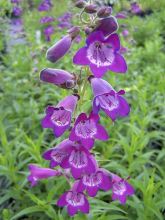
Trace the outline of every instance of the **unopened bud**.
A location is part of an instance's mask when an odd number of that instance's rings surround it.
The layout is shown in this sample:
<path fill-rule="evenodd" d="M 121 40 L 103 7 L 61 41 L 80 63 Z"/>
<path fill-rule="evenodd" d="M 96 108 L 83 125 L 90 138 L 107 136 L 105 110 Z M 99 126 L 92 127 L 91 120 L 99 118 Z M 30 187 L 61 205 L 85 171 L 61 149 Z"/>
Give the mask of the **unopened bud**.
<path fill-rule="evenodd" d="M 75 4 L 76 7 L 79 8 L 84 8 L 86 4 L 83 0 L 78 0 Z"/>
<path fill-rule="evenodd" d="M 103 7 L 99 9 L 97 13 L 97 16 L 100 18 L 104 18 L 110 16 L 112 12 L 112 8 L 110 7 Z"/>
<path fill-rule="evenodd" d="M 47 69 L 43 69 L 40 74 L 40 80 L 56 85 L 56 86 L 68 89 L 73 88 L 75 86 L 76 82 L 75 76 L 64 70 L 59 69 L 45 68 Z"/>
<path fill-rule="evenodd" d="M 86 35 L 88 35 L 92 32 L 92 28 L 86 27 L 84 30 Z"/>
<path fill-rule="evenodd" d="M 69 35 L 71 36 L 72 40 L 79 35 L 80 31 L 80 28 L 77 26 L 76 26 L 72 27 L 72 28 L 68 30 Z"/>
<path fill-rule="evenodd" d="M 92 4 L 88 5 L 86 5 L 84 9 L 85 12 L 91 14 L 98 12 L 97 11 L 97 6 Z"/>
<path fill-rule="evenodd" d="M 52 62 L 54 63 L 55 62 L 62 58 L 69 50 L 71 46 L 72 42 L 72 37 L 69 35 L 67 35 L 64 37 L 55 44 L 50 48 L 48 50 L 46 54 L 47 59 Z"/>

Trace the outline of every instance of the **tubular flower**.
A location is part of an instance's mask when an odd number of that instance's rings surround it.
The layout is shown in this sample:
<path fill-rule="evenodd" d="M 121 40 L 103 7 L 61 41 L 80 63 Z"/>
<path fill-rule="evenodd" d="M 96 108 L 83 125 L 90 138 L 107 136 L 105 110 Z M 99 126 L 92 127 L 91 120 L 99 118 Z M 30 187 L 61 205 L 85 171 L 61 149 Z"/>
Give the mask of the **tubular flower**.
<path fill-rule="evenodd" d="M 56 176 L 60 176 L 61 174 L 60 172 L 52 169 L 47 168 L 43 168 L 33 164 L 30 164 L 29 167 L 30 175 L 28 177 L 28 181 L 32 182 L 31 183 L 31 186 L 35 186 L 37 184 L 38 180 L 45 179 L 46 179 L 50 177 Z"/>
<path fill-rule="evenodd" d="M 127 196 L 132 196 L 134 193 L 134 188 L 125 180 L 114 174 L 112 174 L 112 184 L 113 182 L 112 191 L 112 200 L 118 200 L 122 203 L 120 204 L 125 204 L 126 202 Z"/>
<path fill-rule="evenodd" d="M 57 202 L 57 205 L 61 207 L 66 206 L 67 208 L 68 214 L 71 216 L 75 215 L 78 211 L 80 211 L 87 214 L 88 212 L 89 214 L 89 203 L 87 199 L 84 194 L 84 193 L 78 191 L 77 188 L 77 184 L 74 184 L 71 190 L 66 192 L 62 195 L 61 196 Z"/>
<path fill-rule="evenodd" d="M 94 144 L 94 140 L 97 139 L 102 140 L 106 140 L 109 138 L 107 133 L 103 126 L 102 127 L 99 123 L 98 125 L 99 120 L 99 116 L 95 114 L 91 113 L 88 118 L 87 115 L 85 113 L 81 113 L 78 117 L 75 123 L 74 127 L 71 131 L 69 138 L 70 140 L 75 141 L 80 141 L 85 148 L 90 149 Z"/>
<path fill-rule="evenodd" d="M 54 32 L 54 27 L 50 25 L 46 27 L 43 31 L 43 32 L 45 36 L 46 41 L 50 41 L 51 40 L 51 36 Z"/>
<path fill-rule="evenodd" d="M 118 19 L 126 19 L 128 17 L 126 13 L 127 12 L 121 12 L 117 13 L 115 17 Z"/>
<path fill-rule="evenodd" d="M 50 23 L 54 21 L 55 19 L 51 16 L 45 16 L 41 18 L 40 21 L 41 24 Z"/>
<path fill-rule="evenodd" d="M 112 188 L 112 184 L 110 176 L 103 170 L 98 168 L 95 173 L 89 174 L 84 174 L 82 178 L 79 181 L 78 186 L 78 188 L 82 193 L 85 189 L 90 197 L 95 197 L 99 189 L 106 191 L 110 190 Z"/>
<path fill-rule="evenodd" d="M 82 175 L 86 173 L 89 174 L 96 171 L 96 162 L 93 157 L 86 148 L 79 144 L 78 143 L 76 144 L 67 139 L 66 139 L 54 148 L 51 149 L 47 151 L 43 154 L 43 158 L 47 160 L 50 160 L 50 165 L 52 168 L 58 165 L 59 165 L 64 169 L 70 169 L 72 176 L 76 179 L 80 178 Z"/>
<path fill-rule="evenodd" d="M 13 7 L 13 8 L 12 12 L 14 16 L 18 17 L 22 15 L 22 9 L 20 7 L 17 6 Z"/>
<path fill-rule="evenodd" d="M 57 106 L 48 106 L 46 110 L 46 116 L 43 118 L 42 123 L 42 127 L 45 128 L 49 128 L 53 129 L 54 133 L 54 134 L 56 137 L 60 137 L 70 126 L 72 115 L 73 111 L 74 112 L 78 99 L 79 98 L 75 95 L 71 95 L 69 96 L 68 96 L 61 101 L 59 102 Z"/>
<path fill-rule="evenodd" d="M 52 7 L 53 6 L 51 1 L 49 0 L 43 0 L 39 6 L 38 7 L 38 11 L 49 11 Z"/>
<path fill-rule="evenodd" d="M 96 31 L 98 32 L 94 32 L 89 35 L 86 42 L 87 46 L 84 47 L 78 50 L 73 59 L 73 62 L 78 65 L 89 65 L 90 69 L 95 76 L 96 77 L 101 77 L 109 70 L 119 73 L 125 73 L 127 70 L 127 66 L 125 61 L 123 57 L 119 52 L 120 48 L 120 42 L 119 38 L 117 34 L 113 34 L 111 35 L 107 38 L 106 39 L 101 31 Z"/>
<path fill-rule="evenodd" d="M 96 113 L 101 109 L 114 121 L 118 117 L 124 117 L 128 115 L 130 111 L 130 108 L 127 102 L 122 96 L 126 92 L 123 90 L 121 90 L 118 92 L 115 91 L 110 84 L 105 81 L 106 80 L 96 78 L 92 78 L 91 80 L 91 84 L 94 96 L 93 103 L 93 112 Z"/>
<path fill-rule="evenodd" d="M 65 88 L 69 89 L 67 88 L 73 88 L 76 83 L 75 76 L 74 76 L 68 72 L 64 70 L 59 69 L 45 68 L 47 69 L 43 69 L 40 74 L 40 80 L 44 81 L 45 82 L 51 83 L 59 87 Z"/>
<path fill-rule="evenodd" d="M 134 14 L 139 14 L 143 11 L 142 10 L 140 6 L 137 2 L 133 2 L 132 4 L 131 2 L 131 12 Z"/>

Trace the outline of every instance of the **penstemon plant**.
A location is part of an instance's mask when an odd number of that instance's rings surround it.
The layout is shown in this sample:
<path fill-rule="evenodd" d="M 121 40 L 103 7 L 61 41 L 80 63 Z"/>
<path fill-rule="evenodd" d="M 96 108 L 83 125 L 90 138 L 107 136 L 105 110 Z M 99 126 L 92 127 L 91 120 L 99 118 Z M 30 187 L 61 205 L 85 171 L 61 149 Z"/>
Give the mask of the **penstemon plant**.
<path fill-rule="evenodd" d="M 68 129 L 69 133 L 69 137 L 56 146 L 43 153 L 43 159 L 50 161 L 50 168 L 43 168 L 33 164 L 29 165 L 30 174 L 27 179 L 31 182 L 31 186 L 35 186 L 39 180 L 51 177 L 62 176 L 68 180 L 71 187 L 69 191 L 64 192 L 58 200 L 57 205 L 61 207 L 66 206 L 69 215 L 73 216 L 79 211 L 85 213 L 89 213 L 90 206 L 87 198 L 96 196 L 98 190 L 108 191 L 112 189 L 112 200 L 119 200 L 123 205 L 126 201 L 127 197 L 134 194 L 134 188 L 128 183 L 128 179 L 124 179 L 109 171 L 100 167 L 91 150 L 94 145 L 95 139 L 106 141 L 109 137 L 107 131 L 99 122 L 100 118 L 99 113 L 102 110 L 113 121 L 120 117 L 124 117 L 129 114 L 130 108 L 127 102 L 123 97 L 125 91 L 120 89 L 117 93 L 109 83 L 101 78 L 104 74 L 110 70 L 117 73 L 125 73 L 127 70 L 127 65 L 124 58 L 120 53 L 120 40 L 117 32 L 118 26 L 116 18 L 112 16 L 112 7 L 103 7 L 99 8 L 93 3 L 80 0 L 75 2 L 75 6 L 81 9 L 80 16 L 81 26 L 75 26 L 70 29 L 66 35 L 48 50 L 46 56 L 48 60 L 54 63 L 60 59 L 69 51 L 74 39 L 78 36 L 80 32 L 85 32 L 87 38 L 85 46 L 77 51 L 73 58 L 73 63 L 80 66 L 80 74 L 76 76 L 65 70 L 49 68 L 43 69 L 40 74 L 40 79 L 45 82 L 51 83 L 61 88 L 70 89 L 71 93 L 55 106 L 48 106 L 46 109 L 46 114 L 42 121 L 42 127 L 52 129 L 55 137 L 57 138 L 63 135 Z M 82 105 L 84 101 L 83 97 L 87 82 L 90 83 L 93 94 L 93 107 L 89 114 L 80 111 Z M 57 170 L 53 168 L 58 166 L 62 167 Z"/>

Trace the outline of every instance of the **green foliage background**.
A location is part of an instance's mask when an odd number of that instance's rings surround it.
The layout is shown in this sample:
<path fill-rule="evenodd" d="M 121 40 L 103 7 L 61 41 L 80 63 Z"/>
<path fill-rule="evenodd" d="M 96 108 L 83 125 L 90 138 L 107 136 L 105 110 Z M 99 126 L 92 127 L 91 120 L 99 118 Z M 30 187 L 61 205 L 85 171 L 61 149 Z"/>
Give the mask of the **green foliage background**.
<path fill-rule="evenodd" d="M 101 166 L 125 178 L 131 176 L 130 181 L 136 190 L 135 195 L 127 201 L 126 205 L 120 205 L 118 201 L 111 201 L 111 192 L 99 192 L 96 198 L 90 200 L 91 210 L 89 215 L 79 214 L 70 219 L 65 210 L 58 208 L 55 204 L 58 198 L 68 187 L 66 181 L 61 177 L 43 181 L 34 188 L 30 188 L 27 179 L 29 163 L 35 163 L 45 167 L 49 165 L 40 157 L 44 151 L 60 142 L 63 138 L 55 139 L 49 129 L 43 130 L 40 125 L 40 121 L 44 114 L 44 108 L 49 104 L 55 104 L 63 97 L 67 95 L 68 91 L 58 89 L 52 85 L 41 83 L 39 79 L 39 71 L 43 68 L 48 67 L 63 68 L 69 71 L 76 71 L 71 61 L 71 55 L 82 45 L 75 45 L 70 53 L 60 62 L 54 65 L 45 60 L 46 49 L 66 33 L 55 32 L 52 43 L 46 43 L 43 38 L 39 44 L 35 40 L 35 30 L 41 28 L 38 22 L 41 16 L 36 10 L 28 10 L 27 1 L 23 1 L 24 11 L 23 17 L 27 42 L 25 45 L 17 45 L 11 48 L 9 53 L 4 53 L 5 47 L 12 37 L 6 35 L 7 22 L 6 11 L 10 14 L 11 10 L 10 1 L 0 0 L 0 13 L 2 24 L 0 28 L 0 146 L 0 219 L 7 220 L 23 219 L 34 220 L 40 220 L 51 219 L 56 220 L 73 219 L 77 220 L 86 219 L 109 220 L 161 220 L 165 219 L 165 150 L 164 146 L 165 140 L 165 108 L 165 88 L 165 81 L 164 77 L 165 67 L 165 0 L 149 0 L 139 1 L 144 10 L 151 9 L 152 13 L 143 17 L 133 16 L 125 20 L 119 20 L 120 24 L 127 24 L 130 34 L 127 40 L 122 39 L 122 44 L 130 49 L 126 57 L 129 68 L 125 75 L 108 72 L 105 77 L 117 90 L 123 88 L 127 91 L 126 96 L 131 106 L 131 112 L 128 118 L 118 119 L 113 125 L 103 113 L 102 122 L 106 127 L 110 135 L 109 141 L 105 142 L 97 141 L 94 150 Z M 65 0 L 59 1 L 54 0 L 54 8 L 51 14 L 57 17 L 68 9 L 71 10 L 70 1 Z M 88 84 L 85 103 L 81 108 L 88 111 L 92 97 Z M 129 7 L 129 1 L 116 1 L 114 12 L 120 11 L 122 5 Z M 34 1 L 36 6 L 40 1 Z M 84 40 L 80 43 L 84 45 Z"/>

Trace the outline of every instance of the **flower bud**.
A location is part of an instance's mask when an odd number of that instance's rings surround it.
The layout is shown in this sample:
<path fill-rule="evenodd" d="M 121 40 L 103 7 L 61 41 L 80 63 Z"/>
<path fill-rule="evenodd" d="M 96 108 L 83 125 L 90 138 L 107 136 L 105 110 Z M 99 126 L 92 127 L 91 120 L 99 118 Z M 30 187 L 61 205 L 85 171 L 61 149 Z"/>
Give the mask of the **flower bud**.
<path fill-rule="evenodd" d="M 75 7 L 80 8 L 84 8 L 86 4 L 83 0 L 78 0 L 77 2 L 76 0 Z"/>
<path fill-rule="evenodd" d="M 92 4 L 88 5 L 86 5 L 84 9 L 85 12 L 91 14 L 98 12 L 97 11 L 97 6 Z"/>
<path fill-rule="evenodd" d="M 126 19 L 127 18 L 127 14 L 124 12 L 118 12 L 115 17 L 118 19 Z"/>
<path fill-rule="evenodd" d="M 104 18 L 110 16 L 112 12 L 112 8 L 110 7 L 102 7 L 98 10 L 97 15 L 99 18 Z"/>
<path fill-rule="evenodd" d="M 40 74 L 40 80 L 44 81 L 45 82 L 51 83 L 59 87 L 66 88 L 66 89 L 70 89 L 74 87 L 76 83 L 76 81 L 75 76 L 74 76 L 68 72 L 60 69 L 45 68 L 47 69 L 43 69 Z"/>
<path fill-rule="evenodd" d="M 88 35 L 92 32 L 92 28 L 86 27 L 84 30 L 86 35 Z"/>
<path fill-rule="evenodd" d="M 50 48 L 47 50 L 46 57 L 48 60 L 54 63 L 56 62 L 64 56 L 69 50 L 71 46 L 72 42 L 72 38 L 69 34 L 65 36 Z"/>
<path fill-rule="evenodd" d="M 76 37 L 77 37 L 80 32 L 80 28 L 77 26 L 76 26 L 72 27 L 72 28 L 68 30 L 69 35 L 71 36 L 72 40 Z"/>
<path fill-rule="evenodd" d="M 97 27 L 96 27 L 95 31 L 101 31 L 104 35 L 106 37 L 113 33 L 114 32 L 118 29 L 118 24 L 116 18 L 112 16 L 105 18 L 99 20 L 98 23 Z"/>

